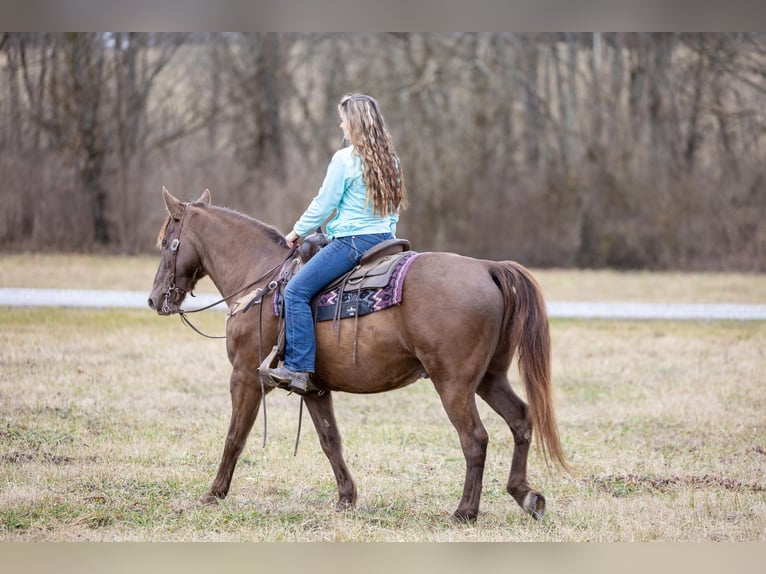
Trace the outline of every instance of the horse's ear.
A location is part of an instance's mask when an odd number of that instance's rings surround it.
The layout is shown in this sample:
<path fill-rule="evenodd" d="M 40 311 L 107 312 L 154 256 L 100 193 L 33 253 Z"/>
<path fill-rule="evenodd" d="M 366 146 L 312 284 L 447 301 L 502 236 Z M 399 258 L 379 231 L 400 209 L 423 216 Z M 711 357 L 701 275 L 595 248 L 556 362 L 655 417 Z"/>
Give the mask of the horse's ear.
<path fill-rule="evenodd" d="M 202 203 L 209 206 L 211 203 L 211 195 L 209 189 L 206 188 L 203 192 L 199 199 L 197 201 L 198 203 Z"/>
<path fill-rule="evenodd" d="M 183 203 L 172 195 L 163 185 L 163 197 L 167 211 L 174 220 L 179 220 L 182 214 L 183 210 Z"/>

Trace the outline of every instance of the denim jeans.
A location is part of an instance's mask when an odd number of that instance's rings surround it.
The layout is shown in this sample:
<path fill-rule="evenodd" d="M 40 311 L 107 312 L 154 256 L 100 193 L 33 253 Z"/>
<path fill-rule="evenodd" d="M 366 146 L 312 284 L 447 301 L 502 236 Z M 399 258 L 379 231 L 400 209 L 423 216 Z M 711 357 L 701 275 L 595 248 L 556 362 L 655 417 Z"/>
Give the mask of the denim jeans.
<path fill-rule="evenodd" d="M 291 370 L 314 373 L 315 367 L 316 343 L 313 318 L 310 303 L 311 299 L 333 280 L 354 268 L 359 263 L 364 252 L 375 245 L 387 239 L 393 239 L 393 235 L 389 233 L 367 234 L 335 238 L 304 265 L 288 284 L 284 292 L 286 341 L 285 348 L 285 366 Z"/>

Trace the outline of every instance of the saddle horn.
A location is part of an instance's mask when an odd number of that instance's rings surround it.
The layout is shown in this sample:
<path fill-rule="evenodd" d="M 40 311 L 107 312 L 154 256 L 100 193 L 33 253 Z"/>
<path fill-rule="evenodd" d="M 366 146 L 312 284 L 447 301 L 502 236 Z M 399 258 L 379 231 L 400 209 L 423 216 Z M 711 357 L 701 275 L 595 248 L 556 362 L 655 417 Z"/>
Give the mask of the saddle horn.
<path fill-rule="evenodd" d="M 304 264 L 322 248 L 330 242 L 330 241 L 319 226 L 315 232 L 305 238 L 297 250 L 301 260 Z"/>

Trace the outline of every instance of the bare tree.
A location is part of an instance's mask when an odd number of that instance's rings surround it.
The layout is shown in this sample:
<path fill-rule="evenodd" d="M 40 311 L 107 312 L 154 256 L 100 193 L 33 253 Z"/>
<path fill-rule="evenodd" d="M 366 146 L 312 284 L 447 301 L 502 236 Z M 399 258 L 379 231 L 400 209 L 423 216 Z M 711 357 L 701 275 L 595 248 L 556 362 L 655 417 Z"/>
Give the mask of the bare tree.
<path fill-rule="evenodd" d="M 398 228 L 419 248 L 457 250 L 480 256 L 514 256 L 537 265 L 737 267 L 766 269 L 766 232 L 756 217 L 766 206 L 766 170 L 761 159 L 766 137 L 766 35 L 759 33 L 603 33 L 545 34 L 487 33 L 301 34 L 0 34 L 0 175 L 6 183 L 0 233 L 4 245 L 14 241 L 57 242 L 71 227 L 69 247 L 97 244 L 127 252 L 150 245 L 147 229 L 130 223 L 145 220 L 158 179 L 172 178 L 177 184 L 218 185 L 217 199 L 271 220 L 287 222 L 305 205 L 308 192 L 319 185 L 328 158 L 341 142 L 335 110 L 339 96 L 351 90 L 371 93 L 382 103 L 406 173 L 411 203 Z M 64 222 L 60 233 L 35 235 L 57 216 Z M 34 210 L 30 199 L 45 190 L 47 210 Z"/>
<path fill-rule="evenodd" d="M 103 130 L 102 115 L 105 91 L 105 48 L 103 35 L 94 33 L 67 33 L 64 37 L 64 61 L 66 73 L 62 75 L 64 101 L 63 105 L 66 121 L 67 144 L 73 152 L 79 165 L 78 176 L 90 210 L 90 221 L 95 242 L 104 246 L 111 241 L 110 227 L 107 217 L 107 193 L 102 179 L 108 144 Z"/>
<path fill-rule="evenodd" d="M 280 110 L 280 102 L 282 82 L 280 77 L 281 55 L 281 37 L 274 33 L 244 33 L 222 36 L 218 45 L 220 50 L 217 58 L 223 65 L 228 77 L 226 86 L 229 112 L 228 117 L 235 144 L 235 150 L 242 163 L 250 169 L 255 170 L 268 166 L 278 172 L 284 172 L 284 150 Z"/>
<path fill-rule="evenodd" d="M 123 251 L 130 251 L 135 247 L 137 238 L 133 235 L 137 228 L 133 222 L 140 218 L 138 198 L 139 194 L 130 188 L 138 185 L 137 178 L 144 170 L 146 157 L 155 142 L 150 141 L 148 109 L 150 97 L 158 75 L 162 72 L 185 41 L 185 34 L 114 33 L 109 40 L 113 45 L 111 52 L 113 63 L 111 70 L 114 80 L 114 92 L 111 101 L 112 112 L 108 122 L 108 129 L 115 131 L 110 138 L 113 142 L 118 165 L 117 188 L 114 198 L 116 218 L 115 226 L 119 234 L 119 242 Z M 167 133 L 162 135 L 162 142 L 165 146 L 172 138 Z M 177 133 L 176 137 L 188 135 L 189 129 Z"/>

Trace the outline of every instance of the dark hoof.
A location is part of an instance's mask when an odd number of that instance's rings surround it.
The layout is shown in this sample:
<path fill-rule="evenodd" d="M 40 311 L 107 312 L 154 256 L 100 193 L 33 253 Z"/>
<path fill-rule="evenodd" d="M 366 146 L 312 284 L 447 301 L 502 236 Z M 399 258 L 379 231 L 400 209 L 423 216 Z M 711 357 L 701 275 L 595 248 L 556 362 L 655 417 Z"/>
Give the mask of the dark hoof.
<path fill-rule="evenodd" d="M 478 513 L 471 513 L 460 511 L 455 511 L 451 518 L 453 522 L 460 524 L 473 524 L 476 522 Z"/>
<path fill-rule="evenodd" d="M 211 493 L 209 492 L 202 496 L 198 499 L 199 503 L 209 506 L 213 506 L 218 504 L 220 499 Z"/>
<path fill-rule="evenodd" d="M 533 491 L 529 491 L 525 497 L 522 504 L 522 508 L 536 520 L 541 520 L 545 514 L 545 499 L 543 495 Z"/>

